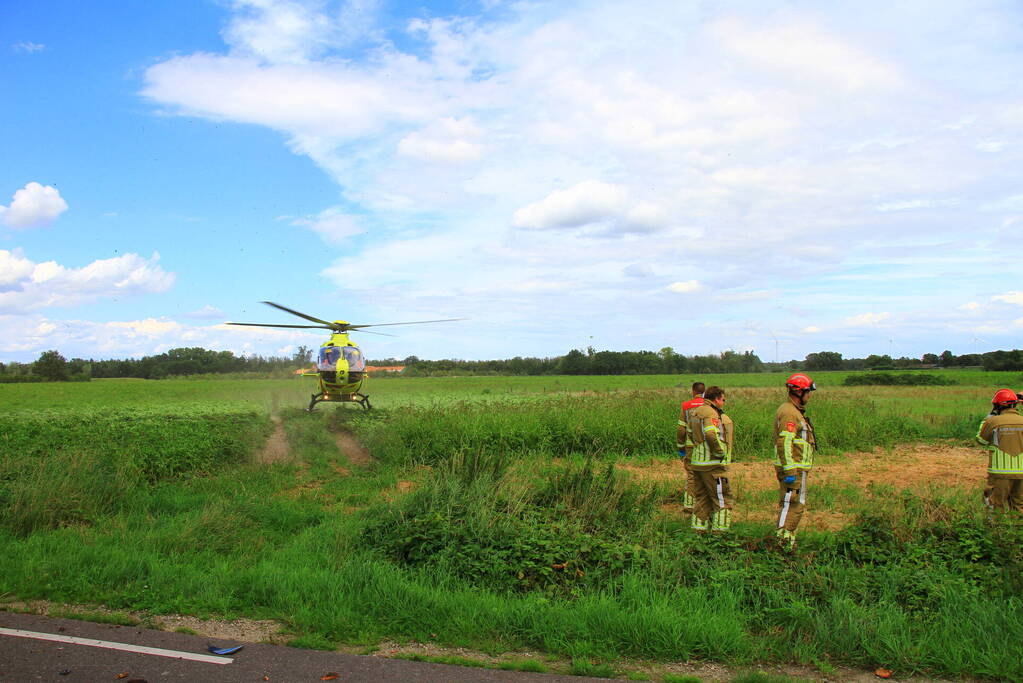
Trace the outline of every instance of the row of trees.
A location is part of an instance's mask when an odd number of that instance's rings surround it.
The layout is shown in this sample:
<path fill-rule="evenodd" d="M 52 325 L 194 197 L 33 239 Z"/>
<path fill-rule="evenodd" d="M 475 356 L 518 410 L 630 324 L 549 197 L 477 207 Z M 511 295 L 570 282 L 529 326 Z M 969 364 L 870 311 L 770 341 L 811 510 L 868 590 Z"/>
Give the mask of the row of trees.
<path fill-rule="evenodd" d="M 956 356 L 946 349 L 942 354 L 925 353 L 921 358 L 902 357 L 894 359 L 888 355 L 870 355 L 865 358 L 855 358 L 845 359 L 839 352 L 818 352 L 807 355 L 801 367 L 806 370 L 877 370 L 966 367 L 982 366 L 987 370 L 1002 370 L 1023 369 L 1023 362 L 1017 367 L 1010 367 L 1018 351 L 996 351 L 983 354 L 967 354 Z"/>
<path fill-rule="evenodd" d="M 75 358 L 68 360 L 56 350 L 45 351 L 34 363 L 0 363 L 0 382 L 63 381 L 86 381 L 92 378 L 111 378 L 115 377 L 151 379 L 188 375 L 242 373 L 256 373 L 264 375 L 288 375 L 296 368 L 309 363 L 312 352 L 308 347 L 300 347 L 299 351 L 288 357 L 237 356 L 230 351 L 213 351 L 198 347 L 172 349 L 162 354 L 134 359 L 118 359 L 100 360 Z"/>
<path fill-rule="evenodd" d="M 428 375 L 612 375 L 741 373 L 796 370 L 880 370 L 980 366 L 987 370 L 1023 370 L 1023 350 L 1002 351 L 956 356 L 947 350 L 940 354 L 925 354 L 919 359 L 905 357 L 894 359 L 887 355 L 845 359 L 841 353 L 824 351 L 809 354 L 803 361 L 792 360 L 782 363 L 763 362 L 755 353 L 727 351 L 714 355 L 681 356 L 668 346 L 658 351 L 595 351 L 592 347 L 582 351 L 575 349 L 563 356 L 550 358 L 518 357 L 506 360 L 470 361 L 448 359 L 432 361 L 410 356 L 402 360 L 392 358 L 369 362 L 373 365 L 405 365 L 405 376 Z M 288 357 L 238 356 L 229 351 L 215 351 L 193 347 L 173 349 L 161 354 L 134 359 L 88 360 L 77 358 L 67 360 L 55 350 L 46 351 L 33 363 L 0 363 L 0 382 L 87 380 L 91 378 L 124 377 L 152 379 L 188 375 L 240 373 L 283 376 L 311 362 L 313 350 L 304 346 Z"/>
<path fill-rule="evenodd" d="M 738 353 L 730 350 L 714 355 L 687 356 L 675 353 L 670 346 L 659 351 L 617 352 L 574 349 L 564 356 L 549 358 L 515 358 L 507 360 L 472 361 L 450 360 L 428 361 L 411 356 L 401 360 L 391 358 L 371 363 L 382 365 L 405 365 L 407 375 L 483 374 L 537 375 L 554 374 L 583 375 L 600 375 L 768 372 L 794 370 L 820 371 L 825 370 L 905 370 L 941 367 L 945 368 L 982 366 L 988 370 L 1023 370 L 1023 351 L 996 351 L 983 354 L 968 354 L 956 356 L 947 350 L 940 354 L 925 354 L 920 358 L 903 357 L 894 359 L 888 355 L 871 355 L 864 358 L 844 358 L 840 352 L 813 352 L 804 359 L 775 363 L 762 361 L 753 351 Z"/>

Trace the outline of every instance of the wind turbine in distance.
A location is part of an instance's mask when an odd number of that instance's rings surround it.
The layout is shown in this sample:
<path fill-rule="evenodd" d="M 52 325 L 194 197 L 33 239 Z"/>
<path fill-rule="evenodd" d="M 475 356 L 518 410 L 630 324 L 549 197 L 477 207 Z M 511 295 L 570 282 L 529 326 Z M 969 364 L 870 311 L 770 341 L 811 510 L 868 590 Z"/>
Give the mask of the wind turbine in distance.
<path fill-rule="evenodd" d="M 769 330 L 770 333 L 775 345 L 775 355 L 774 362 L 777 363 L 779 362 L 779 347 L 780 343 L 788 343 L 786 342 L 780 342 L 773 330 Z"/>

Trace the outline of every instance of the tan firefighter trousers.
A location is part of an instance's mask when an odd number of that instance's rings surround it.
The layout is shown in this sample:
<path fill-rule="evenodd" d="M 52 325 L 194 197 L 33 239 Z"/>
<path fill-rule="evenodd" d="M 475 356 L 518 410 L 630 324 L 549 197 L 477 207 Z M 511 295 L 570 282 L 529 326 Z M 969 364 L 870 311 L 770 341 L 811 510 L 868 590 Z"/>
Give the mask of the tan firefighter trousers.
<path fill-rule="evenodd" d="M 797 529 L 804 511 L 806 502 L 807 479 L 808 471 L 800 469 L 790 470 L 787 474 L 782 468 L 775 466 L 776 474 L 779 485 L 779 515 L 777 527 L 794 533 Z M 789 475 L 794 475 L 796 479 L 793 484 L 785 484 L 784 479 Z"/>
<path fill-rule="evenodd" d="M 987 506 L 996 512 L 1013 511 L 1023 514 L 1023 479 L 1013 478 L 989 474 L 984 492 L 984 500 Z"/>

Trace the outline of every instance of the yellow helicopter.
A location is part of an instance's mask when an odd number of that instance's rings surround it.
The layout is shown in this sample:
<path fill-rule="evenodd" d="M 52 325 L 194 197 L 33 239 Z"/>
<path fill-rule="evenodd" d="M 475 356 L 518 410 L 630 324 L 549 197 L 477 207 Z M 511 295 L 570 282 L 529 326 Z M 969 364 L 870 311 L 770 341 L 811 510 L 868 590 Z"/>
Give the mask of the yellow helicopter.
<path fill-rule="evenodd" d="M 393 323 L 356 325 L 340 319 L 330 322 L 302 313 L 270 301 L 263 301 L 262 303 L 315 323 L 315 325 L 271 324 L 226 322 L 231 325 L 282 328 L 311 328 L 331 330 L 331 338 L 320 346 L 315 372 L 305 372 L 304 376 L 317 376 L 319 381 L 319 393 L 312 395 L 307 411 L 312 411 L 318 402 L 354 402 L 369 410 L 371 406 L 368 395 L 359 391 L 366 380 L 366 363 L 361 351 L 348 337 L 349 331 L 368 327 L 446 322 L 460 320 L 464 318 Z M 383 333 L 366 331 L 367 333 L 391 336 Z"/>

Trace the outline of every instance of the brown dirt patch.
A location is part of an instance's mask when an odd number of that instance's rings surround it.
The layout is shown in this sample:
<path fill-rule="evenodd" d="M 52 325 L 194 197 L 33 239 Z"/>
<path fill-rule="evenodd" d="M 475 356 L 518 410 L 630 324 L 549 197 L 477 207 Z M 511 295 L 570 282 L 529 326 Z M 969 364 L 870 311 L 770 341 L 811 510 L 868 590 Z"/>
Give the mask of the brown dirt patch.
<path fill-rule="evenodd" d="M 254 458 L 256 463 L 261 464 L 268 464 L 276 462 L 283 462 L 291 459 L 291 451 L 283 426 L 281 419 L 274 414 L 271 418 L 274 425 L 274 429 L 263 448 L 255 454 Z"/>
<path fill-rule="evenodd" d="M 351 434 L 347 432 L 342 432 L 336 435 L 336 443 L 338 448 L 346 457 L 352 466 L 367 467 L 376 463 L 376 460 L 362 444 Z"/>
<path fill-rule="evenodd" d="M 101 605 L 83 605 L 58 603 L 43 600 L 0 602 L 0 609 L 49 616 L 65 616 L 69 614 L 77 614 L 87 617 L 91 615 L 124 615 L 135 621 L 140 627 L 169 631 L 185 629 L 212 639 L 234 640 L 243 642 L 283 644 L 291 638 L 281 633 L 282 625 L 272 620 L 231 619 L 203 619 L 182 615 L 152 615 L 143 611 L 132 611 L 114 610 Z"/>
<path fill-rule="evenodd" d="M 392 502 L 401 496 L 409 493 L 418 487 L 418 482 L 410 480 L 399 480 L 395 486 L 385 490 L 381 494 L 382 498 L 388 501 Z"/>

